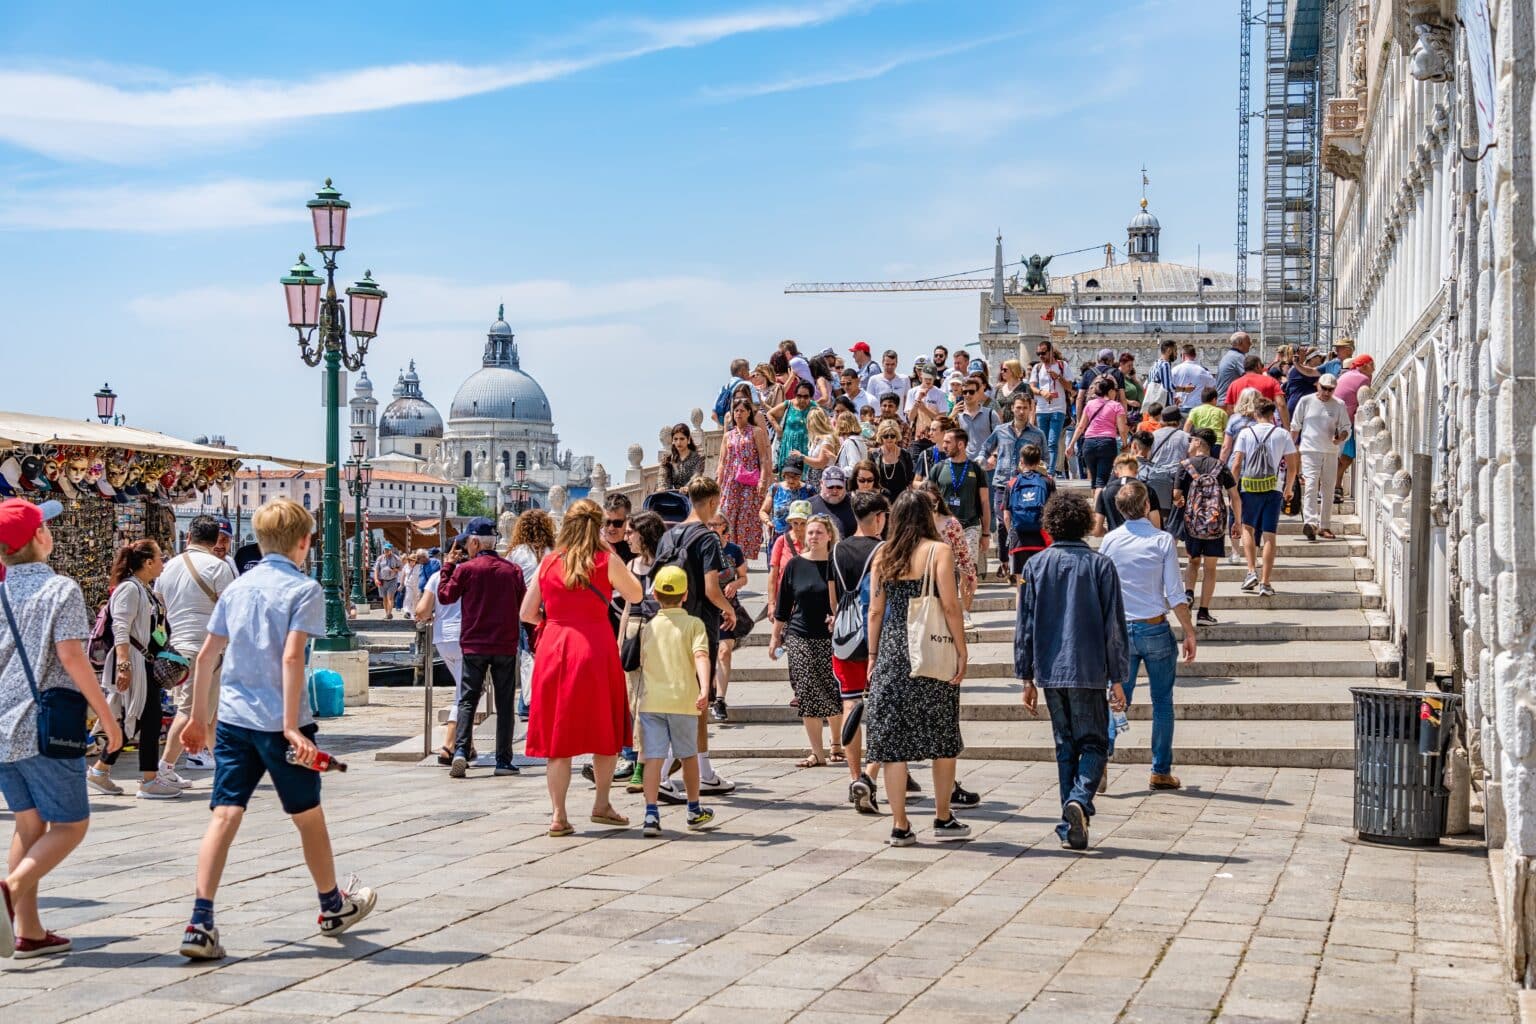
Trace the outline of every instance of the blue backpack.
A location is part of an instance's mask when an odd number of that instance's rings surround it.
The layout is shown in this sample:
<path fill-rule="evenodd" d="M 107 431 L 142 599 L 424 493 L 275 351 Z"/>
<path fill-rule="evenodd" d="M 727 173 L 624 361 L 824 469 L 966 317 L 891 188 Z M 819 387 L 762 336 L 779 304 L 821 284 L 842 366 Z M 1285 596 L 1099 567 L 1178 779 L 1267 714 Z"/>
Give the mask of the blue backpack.
<path fill-rule="evenodd" d="M 718 422 L 725 423 L 727 415 L 730 410 L 731 402 L 735 387 L 743 382 L 734 378 L 731 382 L 722 387 L 713 408 L 713 413 Z"/>
<path fill-rule="evenodd" d="M 1010 486 L 1008 494 L 1008 507 L 1014 527 L 1021 530 L 1036 531 L 1040 529 L 1048 493 L 1048 486 L 1045 477 L 1034 471 L 1019 474 Z"/>

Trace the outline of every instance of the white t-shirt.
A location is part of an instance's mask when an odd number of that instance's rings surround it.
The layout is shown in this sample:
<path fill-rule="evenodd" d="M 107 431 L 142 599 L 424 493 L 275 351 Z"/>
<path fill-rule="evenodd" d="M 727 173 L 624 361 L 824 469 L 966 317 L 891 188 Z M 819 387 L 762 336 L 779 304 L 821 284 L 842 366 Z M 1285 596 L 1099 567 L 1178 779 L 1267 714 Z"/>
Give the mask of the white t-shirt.
<path fill-rule="evenodd" d="M 799 377 L 806 382 L 814 385 L 815 382 L 807 360 L 805 357 L 798 355 L 789 359 L 790 369 Z"/>
<path fill-rule="evenodd" d="M 1338 451 L 1340 443 L 1334 439 L 1341 434 L 1347 435 L 1349 430 L 1349 416 L 1347 408 L 1341 400 L 1334 398 L 1325 401 L 1314 394 L 1305 396 L 1299 401 L 1292 417 L 1291 427 L 1300 434 L 1299 448 L 1304 451 L 1334 453 Z"/>
<path fill-rule="evenodd" d="M 864 388 L 874 397 L 877 404 L 880 397 L 887 392 L 892 392 L 900 397 L 904 406 L 906 396 L 910 386 L 908 379 L 904 376 L 899 374 L 892 379 L 887 380 L 882 371 L 871 378 Z"/>
<path fill-rule="evenodd" d="M 845 391 L 843 397 L 847 398 L 854 406 L 856 415 L 866 407 L 873 407 L 878 414 L 878 399 L 866 388 L 861 383 L 860 392 L 856 395 L 850 395 Z"/>
<path fill-rule="evenodd" d="M 1197 361 L 1183 360 L 1173 366 L 1171 374 L 1180 409 L 1187 411 L 1201 404 L 1203 388 L 1215 385 L 1216 378 Z M 1186 386 L 1189 390 L 1181 391 Z"/>
<path fill-rule="evenodd" d="M 1064 363 L 1058 362 L 1053 364 L 1039 363 L 1033 367 L 1029 382 L 1030 386 L 1049 392 L 1054 391 L 1055 398 L 1037 395 L 1037 414 L 1062 413 L 1066 412 L 1066 391 L 1068 371 Z M 1051 374 L 1054 370 L 1060 379 L 1053 379 Z"/>
<path fill-rule="evenodd" d="M 434 611 L 432 625 L 434 645 L 440 646 L 446 643 L 457 645 L 460 640 L 463 601 L 457 601 L 453 604 L 445 605 L 438 601 L 438 588 L 442 573 L 433 573 L 423 591 L 432 595 L 434 603 Z"/>
<path fill-rule="evenodd" d="M 1257 421 L 1245 428 L 1237 435 L 1235 452 L 1243 457 L 1242 466 L 1238 473 L 1239 477 L 1248 476 L 1253 454 L 1262 445 L 1267 445 L 1272 456 L 1276 474 L 1283 484 L 1285 475 L 1284 457 L 1297 451 L 1289 432 L 1279 425 Z"/>
<path fill-rule="evenodd" d="M 948 414 L 950 407 L 947 399 L 943 392 L 936 386 L 930 388 L 925 398 L 920 399 L 926 404 L 938 415 Z M 919 400 L 919 390 L 914 388 L 907 394 L 904 407 L 909 419 Z"/>
<path fill-rule="evenodd" d="M 194 656 L 201 648 L 206 639 L 208 622 L 215 605 L 194 579 L 182 554 L 167 559 L 155 588 L 165 603 L 172 648 L 185 656 Z M 222 559 L 212 553 L 189 547 L 185 553 L 189 555 L 198 574 L 210 589 L 220 596 L 236 577 L 235 571 Z"/>

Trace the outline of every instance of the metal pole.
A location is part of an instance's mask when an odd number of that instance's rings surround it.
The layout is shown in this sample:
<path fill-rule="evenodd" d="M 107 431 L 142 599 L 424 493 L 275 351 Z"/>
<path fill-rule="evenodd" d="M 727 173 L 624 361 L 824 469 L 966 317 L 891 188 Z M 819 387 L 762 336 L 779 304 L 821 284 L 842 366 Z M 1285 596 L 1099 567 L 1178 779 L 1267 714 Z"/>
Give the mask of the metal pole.
<path fill-rule="evenodd" d="M 1411 457 L 1410 563 L 1405 661 L 1408 689 L 1421 690 L 1427 687 L 1428 673 L 1427 637 L 1429 625 L 1430 568 L 1432 548 L 1430 502 L 1433 468 L 1431 455 L 1415 452 Z"/>
<path fill-rule="evenodd" d="M 322 312 L 320 329 L 324 348 L 326 403 L 326 467 L 323 497 L 324 545 L 321 579 L 325 602 L 327 626 L 326 636 L 315 641 L 315 649 L 325 651 L 349 651 L 354 649 L 353 638 L 347 623 L 341 588 L 341 546 L 342 542 L 339 455 L 340 367 L 344 327 L 334 285 L 335 262 L 326 252 L 327 293 Z"/>
<path fill-rule="evenodd" d="M 366 553 L 364 542 L 363 512 L 366 489 L 359 474 L 354 490 L 355 504 L 354 545 L 356 570 L 354 575 L 353 596 L 353 604 L 360 609 L 366 604 L 366 587 L 364 581 L 364 574 L 367 570 Z"/>

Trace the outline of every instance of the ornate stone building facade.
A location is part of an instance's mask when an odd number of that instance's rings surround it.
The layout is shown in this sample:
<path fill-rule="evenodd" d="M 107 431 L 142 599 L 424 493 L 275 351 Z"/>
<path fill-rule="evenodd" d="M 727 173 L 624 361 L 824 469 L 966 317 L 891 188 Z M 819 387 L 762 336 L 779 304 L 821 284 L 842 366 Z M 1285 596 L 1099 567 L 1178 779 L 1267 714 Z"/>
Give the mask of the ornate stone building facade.
<path fill-rule="evenodd" d="M 1536 515 L 1532 457 L 1536 409 L 1536 182 L 1531 147 L 1536 38 L 1530 0 L 1339 0 L 1329 5 L 1339 86 L 1327 103 L 1323 141 L 1324 165 L 1336 175 L 1334 254 L 1343 327 L 1377 366 L 1357 416 L 1356 490 L 1371 557 L 1410 666 L 1416 646 L 1435 672 L 1452 677 L 1464 696 L 1475 797 L 1484 807 L 1513 979 L 1536 987 L 1536 623 Z"/>

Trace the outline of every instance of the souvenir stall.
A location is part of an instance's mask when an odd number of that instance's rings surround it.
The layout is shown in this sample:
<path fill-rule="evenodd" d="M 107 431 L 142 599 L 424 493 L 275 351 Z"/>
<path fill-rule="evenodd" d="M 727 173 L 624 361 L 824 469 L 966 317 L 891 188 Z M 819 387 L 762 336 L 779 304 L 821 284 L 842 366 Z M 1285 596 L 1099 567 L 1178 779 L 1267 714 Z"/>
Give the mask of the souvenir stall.
<path fill-rule="evenodd" d="M 52 567 L 77 580 L 91 609 L 106 601 L 108 576 L 114 553 L 123 543 L 152 538 L 168 553 L 177 550 L 175 507 L 214 486 L 228 490 L 242 461 L 259 459 L 299 468 L 311 468 L 314 464 L 187 442 L 159 433 L 123 426 L 88 423 L 0 411 L 0 499 L 18 497 L 35 502 L 58 500 L 65 510 L 50 526 L 56 541 Z"/>

